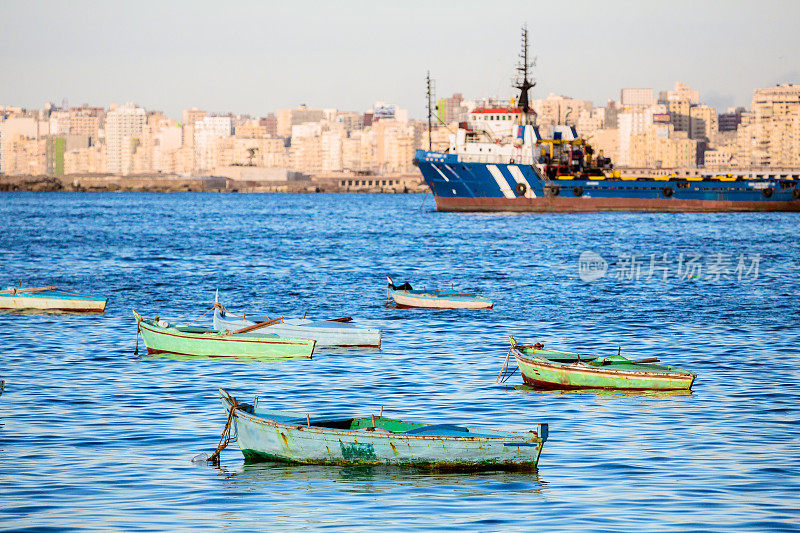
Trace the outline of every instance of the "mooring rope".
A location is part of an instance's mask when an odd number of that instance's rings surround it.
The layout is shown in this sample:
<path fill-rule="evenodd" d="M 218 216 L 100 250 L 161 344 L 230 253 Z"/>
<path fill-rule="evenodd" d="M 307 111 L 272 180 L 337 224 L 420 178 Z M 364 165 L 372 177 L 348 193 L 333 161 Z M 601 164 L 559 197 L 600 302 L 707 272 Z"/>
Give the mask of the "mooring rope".
<path fill-rule="evenodd" d="M 136 340 L 136 344 L 135 348 L 134 355 L 138 355 L 138 344 L 140 332 L 140 321 L 137 320 L 137 327 Z"/>
<path fill-rule="evenodd" d="M 213 305 L 211 308 L 206 311 L 194 320 L 188 323 L 187 326 L 199 320 L 211 311 L 215 309 L 215 308 Z"/>
<path fill-rule="evenodd" d="M 506 376 L 504 376 L 504 379 L 500 382 L 502 383 L 506 383 L 515 373 L 519 368 L 519 366 L 517 366 L 511 373 Z"/>
<path fill-rule="evenodd" d="M 216 302 L 213 306 L 198 317 L 194 320 L 188 323 L 187 326 L 192 324 L 196 322 L 202 318 L 207 314 L 215 309 L 219 309 L 224 315 L 229 315 L 238 317 L 245 318 L 245 314 L 239 315 L 235 314 L 228 311 L 222 303 Z"/>
<path fill-rule="evenodd" d="M 216 302 L 213 308 L 219 309 L 222 313 L 224 315 L 229 315 L 242 318 L 244 319 L 247 316 L 244 314 L 239 315 L 231 312 L 222 304 L 218 302 Z"/>
<path fill-rule="evenodd" d="M 212 454 L 207 460 L 207 461 L 217 465 L 219 462 L 221 452 L 229 443 L 231 438 L 230 435 L 230 431 L 235 411 L 238 407 L 238 403 L 235 397 L 231 397 L 232 402 L 227 421 L 222 433 L 218 446 Z"/>
<path fill-rule="evenodd" d="M 519 367 L 518 365 L 510 374 L 506 374 L 510 355 L 514 347 L 518 347 L 521 345 L 515 345 L 510 348 L 496 380 L 496 383 L 506 383 L 514 374 Z"/>
<path fill-rule="evenodd" d="M 500 383 L 501 375 L 503 375 L 507 367 L 507 366 L 510 356 L 512 349 L 510 348 L 506 356 L 503 364 L 500 371 L 497 376 L 496 383 Z"/>

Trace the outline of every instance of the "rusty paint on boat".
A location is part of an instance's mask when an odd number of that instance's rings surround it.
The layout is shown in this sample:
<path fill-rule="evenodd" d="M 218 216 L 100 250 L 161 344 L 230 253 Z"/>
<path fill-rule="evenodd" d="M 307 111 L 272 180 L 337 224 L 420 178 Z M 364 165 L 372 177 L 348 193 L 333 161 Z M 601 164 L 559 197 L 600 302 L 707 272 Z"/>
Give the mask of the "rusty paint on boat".
<path fill-rule="evenodd" d="M 690 390 L 697 376 L 693 373 L 677 367 L 630 360 L 620 355 L 601 357 L 586 356 L 575 353 L 545 349 L 540 343 L 530 346 L 517 345 L 513 337 L 510 353 L 514 355 L 525 384 L 541 389 L 609 389 L 632 390 Z"/>
<path fill-rule="evenodd" d="M 310 426 L 306 424 L 306 414 L 270 410 L 239 403 L 225 391 L 220 388 L 220 398 L 228 412 L 236 405 L 232 418 L 232 429 L 246 462 L 273 461 L 308 464 L 360 465 L 385 465 L 409 466 L 442 471 L 463 471 L 493 469 L 512 470 L 529 470 L 537 466 L 543 445 L 548 436 L 548 424 L 539 424 L 539 429 L 526 432 L 468 428 L 447 424 L 424 424 L 397 420 L 382 416 L 372 416 L 359 418 L 310 416 Z"/>

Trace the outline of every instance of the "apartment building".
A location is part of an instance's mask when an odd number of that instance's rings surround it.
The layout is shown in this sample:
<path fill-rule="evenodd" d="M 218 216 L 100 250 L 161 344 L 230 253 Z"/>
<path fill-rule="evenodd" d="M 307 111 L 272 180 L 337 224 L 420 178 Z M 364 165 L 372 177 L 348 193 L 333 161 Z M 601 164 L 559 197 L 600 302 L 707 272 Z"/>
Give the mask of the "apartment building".
<path fill-rule="evenodd" d="M 207 116 L 195 122 L 193 135 L 194 143 L 194 157 L 195 161 L 194 168 L 199 171 L 207 171 L 212 170 L 218 165 L 221 145 L 220 140 L 231 136 L 233 132 L 233 122 L 231 116 Z"/>
<path fill-rule="evenodd" d="M 800 167 L 800 85 L 790 84 L 783 84 L 775 87 L 754 90 L 751 108 L 751 122 L 744 127 L 750 128 L 753 142 L 751 156 L 751 164 L 761 166 Z"/>
<path fill-rule="evenodd" d="M 640 109 L 646 109 L 657 103 L 654 93 L 654 89 L 650 88 L 623 88 L 620 92 L 620 104 L 623 108 Z"/>
<path fill-rule="evenodd" d="M 290 136 L 292 133 L 292 126 L 310 122 L 317 122 L 322 121 L 325 115 L 325 111 L 321 109 L 309 109 L 306 105 L 302 105 L 295 109 L 278 109 L 276 116 L 276 131 L 278 136 Z"/>
<path fill-rule="evenodd" d="M 583 111 L 591 112 L 593 105 L 590 101 L 575 99 L 564 96 L 551 93 L 546 99 L 534 99 L 531 106 L 537 115 L 537 123 L 542 126 L 564 124 L 572 126 L 576 126 Z"/>
<path fill-rule="evenodd" d="M 689 112 L 690 116 L 689 129 L 689 137 L 693 139 L 707 141 L 713 138 L 715 133 L 719 132 L 718 123 L 718 117 L 716 109 L 705 104 L 701 104 L 690 108 Z"/>
<path fill-rule="evenodd" d="M 133 170 L 133 156 L 144 132 L 147 121 L 147 115 L 145 110 L 131 103 L 118 107 L 112 105 L 105 119 L 105 131 L 107 166 L 107 172 L 117 174 L 130 174 Z"/>

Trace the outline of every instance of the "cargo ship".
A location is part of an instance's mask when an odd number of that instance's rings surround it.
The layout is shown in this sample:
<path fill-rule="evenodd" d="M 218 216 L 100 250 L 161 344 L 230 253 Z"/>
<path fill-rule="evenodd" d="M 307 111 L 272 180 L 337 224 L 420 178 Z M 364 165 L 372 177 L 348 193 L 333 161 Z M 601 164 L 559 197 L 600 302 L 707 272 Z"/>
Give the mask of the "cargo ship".
<path fill-rule="evenodd" d="M 569 125 L 536 126 L 536 115 L 529 103 L 529 91 L 536 85 L 529 79 L 528 42 L 527 28 L 522 29 L 522 49 L 515 88 L 520 89 L 519 97 L 504 104 L 488 102 L 471 110 L 468 121 L 460 123 L 457 131 L 450 134 L 450 144 L 446 151 L 416 150 L 414 161 L 434 196 L 438 211 L 600 212 L 609 211 L 673 212 L 800 211 L 800 173 L 746 172 L 721 174 L 697 172 L 687 175 L 670 174 L 646 176 L 628 175 L 615 169 L 612 162 L 599 153 Z M 429 91 L 429 131 L 432 111 Z"/>

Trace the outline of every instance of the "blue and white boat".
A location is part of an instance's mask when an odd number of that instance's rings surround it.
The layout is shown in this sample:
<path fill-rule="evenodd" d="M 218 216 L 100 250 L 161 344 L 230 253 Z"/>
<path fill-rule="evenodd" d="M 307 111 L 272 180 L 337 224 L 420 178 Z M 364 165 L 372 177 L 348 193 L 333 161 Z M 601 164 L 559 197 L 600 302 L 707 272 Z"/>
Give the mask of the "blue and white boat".
<path fill-rule="evenodd" d="M 597 212 L 604 211 L 702 212 L 727 211 L 800 211 L 800 172 L 771 172 L 764 170 L 721 175 L 710 172 L 698 172 L 694 175 L 628 176 L 615 169 L 610 160 L 599 154 L 569 126 L 559 125 L 539 128 L 536 124 L 536 114 L 529 105 L 528 92 L 534 85 L 529 79 L 527 32 L 524 28 L 519 80 L 515 86 L 521 92 L 516 102 L 489 102 L 472 110 L 468 119 L 450 137 L 450 147 L 444 152 L 417 150 L 414 161 L 434 196 L 439 211 Z"/>
<path fill-rule="evenodd" d="M 9 287 L 5 290 L 0 290 L 0 309 L 11 310 L 62 311 L 72 312 L 103 313 L 106 306 L 107 298 L 69 292 L 61 290 L 54 286 L 22 288 Z"/>
<path fill-rule="evenodd" d="M 492 309 L 493 301 L 487 298 L 466 292 L 454 290 L 414 290 L 408 282 L 398 286 L 394 285 L 392 279 L 388 277 L 387 297 L 394 300 L 397 308 L 425 308 L 448 309 Z"/>

